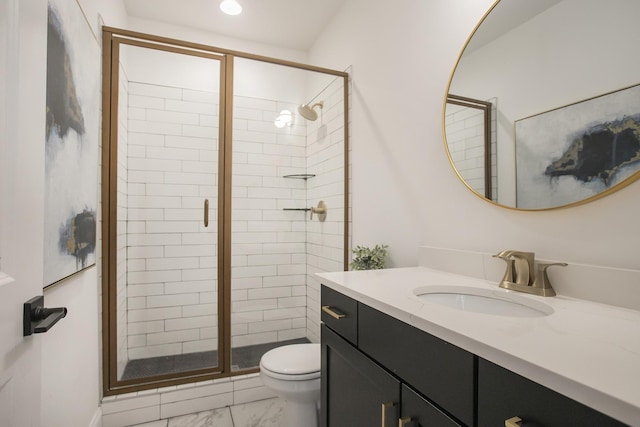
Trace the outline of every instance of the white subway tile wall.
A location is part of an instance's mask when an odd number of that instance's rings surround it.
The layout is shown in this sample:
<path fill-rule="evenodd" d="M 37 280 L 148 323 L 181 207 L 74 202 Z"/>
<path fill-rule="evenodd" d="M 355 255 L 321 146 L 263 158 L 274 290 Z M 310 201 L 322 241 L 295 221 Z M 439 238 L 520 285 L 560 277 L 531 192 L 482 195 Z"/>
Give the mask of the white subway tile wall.
<path fill-rule="evenodd" d="M 485 194 L 484 167 L 485 150 L 484 145 L 484 123 L 483 112 L 480 110 L 448 103 L 446 109 L 447 143 L 450 155 L 459 173 L 470 187 L 480 194 Z M 498 101 L 494 98 L 488 101 L 492 103 L 491 122 L 491 156 L 492 196 L 495 200 L 497 196 L 497 156 L 496 151 L 497 131 L 496 106 Z"/>
<path fill-rule="evenodd" d="M 232 347 L 237 347 L 308 337 L 313 341 L 319 340 L 318 285 L 312 274 L 317 271 L 342 270 L 344 175 L 343 87 L 341 79 L 337 79 L 319 96 L 326 103 L 317 121 L 309 122 L 298 116 L 292 127 L 276 128 L 273 122 L 279 111 L 285 108 L 295 112 L 296 104 L 244 97 L 234 98 L 234 113 L 232 231 Z M 202 205 L 204 198 L 210 198 L 211 224 L 217 220 L 217 94 L 130 82 L 129 91 L 127 162 L 128 170 L 128 202 L 127 240 L 128 278 L 127 309 L 129 358 L 134 359 L 216 349 L 216 227 L 202 227 Z M 315 206 L 319 200 L 325 200 L 330 207 L 326 222 L 310 221 L 304 211 L 287 211 L 283 209 Z M 309 180 L 284 178 L 285 174 L 317 174 Z"/>
<path fill-rule="evenodd" d="M 128 108 L 120 108 L 118 256 L 118 278 L 119 374 L 127 360 L 215 349 L 217 336 L 217 266 L 216 227 L 203 228 L 202 205 L 205 198 L 210 199 L 210 222 L 215 225 L 217 217 L 218 94 L 133 82 L 121 81 L 120 98 L 129 100 Z M 297 104 L 244 97 L 234 99 L 233 190 L 232 346 L 237 347 L 307 337 L 314 342 L 319 340 L 319 284 L 313 275 L 317 271 L 342 270 L 344 199 L 344 165 L 343 92 L 342 79 L 337 79 L 316 98 L 325 102 L 318 121 L 311 122 L 297 116 L 293 126 L 279 129 L 273 125 L 274 117 L 284 108 L 295 111 Z M 309 221 L 308 212 L 284 210 L 290 208 L 304 209 L 316 204 L 323 199 L 329 207 L 327 222 Z M 284 178 L 285 174 L 316 174 L 309 180 Z"/>
<path fill-rule="evenodd" d="M 127 219 L 127 306 L 124 312 L 128 322 L 128 357 L 134 359 L 216 350 L 217 344 L 217 236 L 218 94 L 135 82 L 128 82 L 128 101 L 127 202 L 129 215 Z M 210 226 L 205 228 L 203 222 L 204 199 L 209 199 Z"/>
<path fill-rule="evenodd" d="M 295 111 L 296 105 L 277 101 L 235 96 L 234 100 L 232 198 L 232 348 L 305 337 L 305 284 L 306 258 L 305 235 L 306 219 L 303 211 L 285 211 L 284 208 L 305 208 L 305 180 L 284 178 L 288 174 L 301 174 L 306 172 L 305 122 L 299 119 L 291 127 L 275 128 L 274 121 L 279 112 L 284 109 Z"/>
<path fill-rule="evenodd" d="M 448 103 L 446 116 L 447 128 L 447 142 L 451 157 L 455 164 L 456 168 L 467 184 L 480 194 L 485 194 L 484 171 L 484 135 L 483 114 L 482 110 L 455 105 Z"/>
<path fill-rule="evenodd" d="M 313 342 L 320 342 L 320 282 L 314 273 L 332 271 L 342 271 L 344 267 L 343 255 L 344 247 L 344 182 L 345 178 L 344 153 L 344 84 L 342 78 L 337 78 L 320 93 L 313 102 L 323 100 L 324 106 L 316 122 L 308 122 L 307 133 L 307 173 L 317 175 L 307 181 L 307 206 L 315 206 L 323 199 L 327 205 L 327 216 L 323 223 L 315 218 L 307 223 L 306 238 L 307 253 L 306 292 L 306 337 Z"/>

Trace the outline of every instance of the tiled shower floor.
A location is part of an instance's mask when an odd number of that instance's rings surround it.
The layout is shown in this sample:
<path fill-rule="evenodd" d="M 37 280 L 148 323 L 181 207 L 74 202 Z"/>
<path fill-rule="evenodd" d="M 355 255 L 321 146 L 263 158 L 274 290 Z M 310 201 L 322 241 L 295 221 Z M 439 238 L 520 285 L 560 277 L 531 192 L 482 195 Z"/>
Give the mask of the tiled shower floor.
<path fill-rule="evenodd" d="M 209 351 L 205 352 L 192 353 L 181 355 L 167 356 L 130 360 L 127 364 L 123 373 L 122 380 L 127 380 L 199 369 L 211 368 L 217 365 L 218 358 L 217 351 Z M 284 345 L 310 342 L 305 338 L 278 342 L 268 343 L 259 345 L 240 347 L 232 349 L 232 365 L 234 370 L 258 367 L 260 359 L 264 353 L 272 349 Z"/>
<path fill-rule="evenodd" d="M 139 424 L 131 427 L 280 427 L 282 422 L 283 412 L 283 400 L 275 398 L 207 411 L 143 424 Z"/>

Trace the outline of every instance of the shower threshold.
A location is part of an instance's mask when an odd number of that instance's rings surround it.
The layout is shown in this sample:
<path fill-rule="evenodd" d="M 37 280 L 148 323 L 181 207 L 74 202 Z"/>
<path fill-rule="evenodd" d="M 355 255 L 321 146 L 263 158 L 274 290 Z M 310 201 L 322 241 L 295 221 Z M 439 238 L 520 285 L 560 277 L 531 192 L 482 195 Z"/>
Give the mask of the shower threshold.
<path fill-rule="evenodd" d="M 218 366 L 218 351 L 205 351 L 179 355 L 175 355 L 129 360 L 125 367 L 121 380 L 129 380 L 201 369 L 212 368 Z M 291 344 L 308 343 L 309 339 L 301 338 L 291 340 L 234 348 L 232 350 L 232 370 L 236 371 L 258 367 L 262 355 L 274 348 Z"/>

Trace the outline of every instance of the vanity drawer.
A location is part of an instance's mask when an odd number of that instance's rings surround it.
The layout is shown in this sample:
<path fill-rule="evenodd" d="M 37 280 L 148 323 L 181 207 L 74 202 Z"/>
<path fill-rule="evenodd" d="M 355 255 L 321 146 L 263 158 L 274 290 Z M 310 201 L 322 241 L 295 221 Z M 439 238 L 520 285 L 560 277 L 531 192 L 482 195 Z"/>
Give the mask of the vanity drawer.
<path fill-rule="evenodd" d="M 616 427 L 625 425 L 597 411 L 530 380 L 499 366 L 480 358 L 478 369 L 478 426 L 493 426 L 504 425 L 506 420 L 516 416 L 520 418 L 523 426 L 542 426 L 546 427 L 565 426 L 596 427 Z"/>
<path fill-rule="evenodd" d="M 327 287 L 322 285 L 321 292 L 321 321 L 327 326 L 333 330 L 353 344 L 357 345 L 358 304 L 357 301 Z"/>
<path fill-rule="evenodd" d="M 463 423 L 470 426 L 474 425 L 475 413 L 475 355 L 363 304 L 359 304 L 358 347 L 364 352 L 401 378 L 413 388 L 428 398 L 445 411 Z"/>

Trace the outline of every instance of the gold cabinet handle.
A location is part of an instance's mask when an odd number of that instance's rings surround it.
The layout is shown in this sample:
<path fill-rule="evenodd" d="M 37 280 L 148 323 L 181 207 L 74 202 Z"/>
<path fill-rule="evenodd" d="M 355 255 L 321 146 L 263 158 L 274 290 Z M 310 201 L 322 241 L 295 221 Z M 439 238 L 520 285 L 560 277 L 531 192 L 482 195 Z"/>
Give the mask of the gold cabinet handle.
<path fill-rule="evenodd" d="M 346 317 L 346 315 L 345 314 L 334 311 L 330 306 L 322 306 L 321 308 L 323 312 L 327 313 L 328 314 L 332 317 L 338 320 Z"/>
<path fill-rule="evenodd" d="M 381 410 L 381 419 L 382 417 L 381 423 L 381 427 L 387 427 L 387 423 L 386 421 L 387 415 L 387 411 L 392 408 L 396 406 L 396 402 L 385 402 L 387 403 L 382 403 Z"/>
<path fill-rule="evenodd" d="M 521 427 L 522 423 L 522 419 L 516 416 L 509 419 L 505 420 L 505 427 Z"/>
<path fill-rule="evenodd" d="M 210 200 L 206 199 L 204 201 L 204 227 L 208 227 L 209 221 L 209 201 Z"/>
<path fill-rule="evenodd" d="M 410 417 L 399 418 L 399 422 L 398 426 L 401 427 L 405 427 L 412 423 L 412 418 Z"/>

